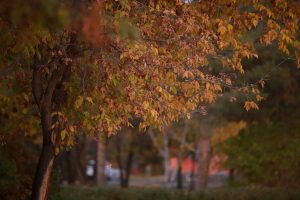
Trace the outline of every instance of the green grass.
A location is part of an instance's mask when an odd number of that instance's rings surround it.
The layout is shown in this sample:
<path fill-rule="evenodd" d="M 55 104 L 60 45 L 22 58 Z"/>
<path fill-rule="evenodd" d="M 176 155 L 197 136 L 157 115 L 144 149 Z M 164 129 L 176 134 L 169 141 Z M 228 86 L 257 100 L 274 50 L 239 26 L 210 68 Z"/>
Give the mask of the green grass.
<path fill-rule="evenodd" d="M 300 191 L 296 191 L 284 189 L 251 188 L 224 188 L 209 190 L 205 192 L 198 192 L 192 191 L 171 189 L 161 188 L 133 188 L 125 189 L 113 187 L 101 188 L 81 186 L 74 186 L 70 187 L 65 187 L 61 188 L 54 193 L 50 194 L 49 199 L 52 200 L 300 200 Z"/>

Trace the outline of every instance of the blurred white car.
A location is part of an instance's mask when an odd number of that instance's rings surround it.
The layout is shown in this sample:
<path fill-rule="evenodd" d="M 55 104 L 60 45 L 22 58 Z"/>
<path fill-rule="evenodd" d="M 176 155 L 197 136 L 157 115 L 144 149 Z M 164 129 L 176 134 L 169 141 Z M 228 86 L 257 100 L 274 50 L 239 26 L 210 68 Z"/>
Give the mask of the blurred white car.
<path fill-rule="evenodd" d="M 120 177 L 120 170 L 116 168 L 113 168 L 111 163 L 107 162 L 105 166 L 105 170 L 104 171 L 105 175 L 108 180 L 118 180 Z"/>
<path fill-rule="evenodd" d="M 107 162 L 106 162 L 105 166 L 104 173 L 107 179 L 107 180 L 111 180 L 115 181 L 119 179 L 120 177 L 120 170 L 116 168 L 113 168 L 111 163 Z M 96 171 L 96 161 L 94 160 L 89 160 L 86 167 L 86 173 L 87 177 L 91 178 L 95 175 Z"/>

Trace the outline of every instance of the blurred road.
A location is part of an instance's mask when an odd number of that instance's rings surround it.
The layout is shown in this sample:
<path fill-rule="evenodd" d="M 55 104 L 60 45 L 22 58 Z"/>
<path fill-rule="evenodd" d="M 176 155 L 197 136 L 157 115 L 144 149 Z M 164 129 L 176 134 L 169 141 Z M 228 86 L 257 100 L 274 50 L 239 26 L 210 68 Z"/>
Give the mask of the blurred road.
<path fill-rule="evenodd" d="M 169 187 L 171 188 L 176 187 L 176 180 L 175 182 L 167 183 L 164 180 L 164 176 L 131 176 L 130 179 L 130 186 L 139 187 Z M 213 188 L 221 186 L 227 184 L 227 181 L 228 175 L 223 173 L 217 173 L 209 177 L 208 184 L 208 188 Z M 117 185 L 119 184 L 119 180 L 114 180 L 107 183 L 110 185 Z M 184 185 L 185 188 L 188 188 L 190 184 L 189 182 L 185 182 Z"/>

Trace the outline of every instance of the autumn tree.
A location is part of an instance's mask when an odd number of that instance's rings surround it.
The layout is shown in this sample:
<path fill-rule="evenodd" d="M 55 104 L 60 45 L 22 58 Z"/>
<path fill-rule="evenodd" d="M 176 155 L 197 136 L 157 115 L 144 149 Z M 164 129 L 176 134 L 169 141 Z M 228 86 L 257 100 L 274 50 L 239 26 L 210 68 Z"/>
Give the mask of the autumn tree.
<path fill-rule="evenodd" d="M 73 145 L 76 133 L 81 132 L 90 135 L 101 133 L 113 134 L 124 125 L 129 125 L 130 119 L 136 117 L 143 119 L 139 128 L 162 127 L 181 117 L 189 117 L 191 111 L 197 109 L 200 102 L 212 103 L 222 91 L 222 86 L 253 94 L 259 99 L 258 84 L 251 84 L 241 87 L 235 87 L 232 79 L 227 73 L 215 74 L 210 73 L 211 60 L 217 60 L 232 73 L 243 73 L 243 60 L 258 57 L 252 44 L 242 37 L 258 27 L 264 27 L 260 34 L 259 41 L 266 45 L 273 43 L 286 54 L 294 55 L 299 67 L 299 42 L 296 37 L 299 14 L 299 2 L 282 0 L 268 1 L 226 1 L 220 0 L 185 3 L 181 1 L 129 1 L 125 0 L 111 1 L 54 1 L 32 0 L 28 2 L 16 1 L 4 1 L 0 3 L 1 43 L 1 86 L 10 88 L 3 83 L 12 77 L 27 80 L 28 86 L 23 91 L 30 95 L 30 103 L 37 111 L 42 129 L 43 144 L 33 186 L 32 199 L 46 199 L 51 172 L 55 155 L 65 148 Z M 252 99 L 245 102 L 246 109 L 258 107 Z M 1 97 L 9 95 L 1 92 Z"/>

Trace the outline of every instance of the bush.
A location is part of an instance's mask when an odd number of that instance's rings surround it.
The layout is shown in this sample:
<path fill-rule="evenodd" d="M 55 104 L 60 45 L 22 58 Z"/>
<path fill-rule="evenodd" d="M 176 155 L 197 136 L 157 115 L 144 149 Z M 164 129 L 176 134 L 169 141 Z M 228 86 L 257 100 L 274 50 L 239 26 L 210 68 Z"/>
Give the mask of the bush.
<path fill-rule="evenodd" d="M 248 181 L 252 184 L 268 186 L 269 187 L 282 187 L 300 189 L 300 169 L 299 171 L 300 160 L 299 156 L 300 152 L 299 142 L 300 143 L 299 131 L 299 121 L 287 124 L 283 123 L 263 124 L 253 125 L 241 131 L 239 135 L 230 139 L 222 144 L 219 147 L 228 157 L 226 164 L 228 168 L 233 168 Z"/>

